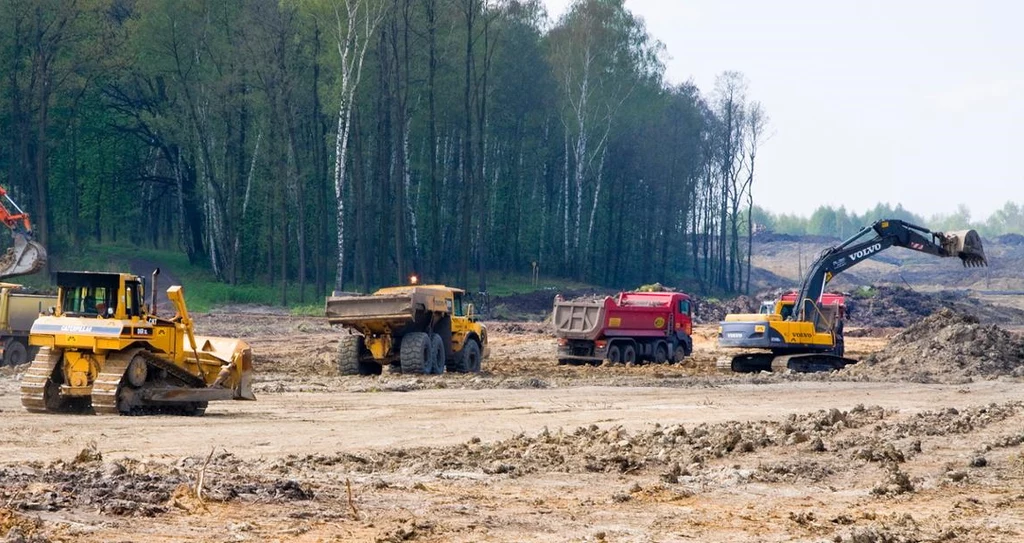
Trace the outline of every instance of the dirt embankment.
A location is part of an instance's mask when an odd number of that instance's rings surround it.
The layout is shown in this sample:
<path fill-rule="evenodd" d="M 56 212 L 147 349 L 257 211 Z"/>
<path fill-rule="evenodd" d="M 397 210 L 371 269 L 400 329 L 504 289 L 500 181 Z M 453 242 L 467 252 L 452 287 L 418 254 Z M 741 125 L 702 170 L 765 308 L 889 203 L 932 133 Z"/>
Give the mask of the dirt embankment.
<path fill-rule="evenodd" d="M 473 437 L 454 445 L 303 454 L 244 460 L 226 451 L 166 460 L 106 460 L 96 447 L 88 447 L 71 460 L 0 468 L 0 524 L 9 542 L 102 541 L 133 539 L 217 541 L 524 541 L 640 541 L 685 538 L 708 541 L 836 541 L 840 543 L 934 541 L 1010 541 L 1024 526 L 1019 514 L 1021 461 L 1020 402 L 1009 402 L 908 413 L 878 406 L 815 410 L 767 420 L 658 424 L 630 430 L 616 424 L 533 430 L 490 442 Z"/>
<path fill-rule="evenodd" d="M 881 285 L 873 288 L 869 297 L 848 296 L 850 323 L 857 326 L 881 328 L 900 328 L 910 326 L 928 316 L 943 308 L 950 308 L 956 312 L 969 314 L 975 316 L 983 323 L 1016 324 L 1024 324 L 1024 311 L 1016 308 L 988 303 L 978 299 L 966 291 L 954 291 L 920 292 L 906 287 Z"/>
<path fill-rule="evenodd" d="M 197 315 L 199 333 L 242 337 L 254 347 L 259 401 L 218 403 L 202 418 L 115 418 L 17 414 L 17 377 L 0 371 L 0 386 L 9 450 L 29 460 L 0 464 L 0 537 L 24 542 L 145 540 L 246 541 L 634 541 L 686 539 L 701 541 L 1011 541 L 1024 532 L 1022 483 L 1024 406 L 1017 395 L 1024 341 L 1002 329 L 944 309 L 885 343 L 877 338 L 850 339 L 847 352 L 869 361 L 832 374 L 719 374 L 714 371 L 716 323 L 695 327 L 695 354 L 682 365 L 558 366 L 554 341 L 542 322 L 490 322 L 491 354 L 480 375 L 341 377 L 336 373 L 335 352 L 340 332 L 318 319 L 252 311 Z M 899 383 L 903 381 L 959 382 L 987 381 L 949 386 Z"/>
<path fill-rule="evenodd" d="M 497 321 L 543 321 L 549 317 L 553 307 L 555 296 L 560 294 L 563 298 L 568 300 L 582 298 L 602 299 L 606 296 L 614 296 L 618 291 L 599 288 L 555 290 L 542 290 L 526 293 L 492 297 L 486 301 L 483 313 L 486 318 Z"/>
<path fill-rule="evenodd" d="M 983 325 L 973 315 L 943 308 L 896 335 L 885 348 L 864 358 L 860 363 L 844 371 L 849 374 L 881 379 L 894 379 L 928 383 L 964 383 L 979 379 L 992 379 L 1002 377 L 1024 377 L 1024 340 L 996 325 Z"/>

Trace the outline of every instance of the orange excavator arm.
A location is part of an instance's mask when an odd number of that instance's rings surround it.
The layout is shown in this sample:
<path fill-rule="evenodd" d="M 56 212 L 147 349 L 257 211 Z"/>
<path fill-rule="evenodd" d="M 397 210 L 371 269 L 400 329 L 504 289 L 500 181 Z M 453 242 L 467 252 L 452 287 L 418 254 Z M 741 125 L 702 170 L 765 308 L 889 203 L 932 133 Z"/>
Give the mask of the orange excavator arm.
<path fill-rule="evenodd" d="M 7 249 L 5 253 L 0 256 L 0 278 L 4 278 L 35 273 L 43 269 L 47 260 L 47 254 L 44 246 L 35 241 L 29 217 L 10 197 L 4 188 L 0 186 L 0 221 L 11 230 L 14 241 L 13 247 Z M 13 213 L 4 203 L 6 201 L 17 213 Z"/>

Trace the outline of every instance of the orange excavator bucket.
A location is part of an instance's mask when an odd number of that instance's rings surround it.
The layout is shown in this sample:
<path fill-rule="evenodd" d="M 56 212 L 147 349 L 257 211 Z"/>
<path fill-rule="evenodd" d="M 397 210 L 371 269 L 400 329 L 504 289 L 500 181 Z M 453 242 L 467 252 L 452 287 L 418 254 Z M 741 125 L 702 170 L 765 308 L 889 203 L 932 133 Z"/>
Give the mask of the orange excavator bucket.
<path fill-rule="evenodd" d="M 944 233 L 944 239 L 943 246 L 950 256 L 958 256 L 966 267 L 976 267 L 987 266 L 987 259 L 985 255 L 980 235 L 974 229 Z"/>
<path fill-rule="evenodd" d="M 14 242 L 13 247 L 7 249 L 5 253 L 0 256 L 0 278 L 5 278 L 36 273 L 45 267 L 47 260 L 47 255 L 44 245 L 30 239 L 20 232 L 12 231 Z"/>

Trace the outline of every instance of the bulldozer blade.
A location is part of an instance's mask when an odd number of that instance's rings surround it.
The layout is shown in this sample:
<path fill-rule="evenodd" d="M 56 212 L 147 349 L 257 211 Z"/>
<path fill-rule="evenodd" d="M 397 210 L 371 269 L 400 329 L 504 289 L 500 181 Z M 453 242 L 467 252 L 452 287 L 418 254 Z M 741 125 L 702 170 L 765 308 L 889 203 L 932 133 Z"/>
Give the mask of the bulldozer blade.
<path fill-rule="evenodd" d="M 45 267 L 47 260 L 47 254 L 43 245 L 20 234 L 14 233 L 14 246 L 10 248 L 0 257 L 0 278 L 5 278 L 36 273 Z"/>
<path fill-rule="evenodd" d="M 980 235 L 974 229 L 950 232 L 945 234 L 945 247 L 950 256 L 955 255 L 961 259 L 965 267 L 976 267 L 987 266 L 987 259 L 985 255 Z"/>

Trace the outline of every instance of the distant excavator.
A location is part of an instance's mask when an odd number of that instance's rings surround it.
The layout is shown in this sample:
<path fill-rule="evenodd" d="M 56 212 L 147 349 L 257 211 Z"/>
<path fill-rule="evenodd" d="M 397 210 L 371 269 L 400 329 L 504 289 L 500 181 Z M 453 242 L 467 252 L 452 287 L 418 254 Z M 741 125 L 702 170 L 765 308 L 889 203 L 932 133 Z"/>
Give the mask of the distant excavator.
<path fill-rule="evenodd" d="M 13 239 L 13 246 L 7 249 L 5 253 L 0 256 L 0 279 L 36 273 L 45 267 L 47 260 L 47 254 L 44 246 L 35 240 L 28 214 L 23 211 L 10 197 L 5 188 L 0 187 L 0 195 L 3 199 L 0 203 L 0 222 L 10 229 Z M 12 213 L 3 200 L 11 206 L 17 213 Z"/>

